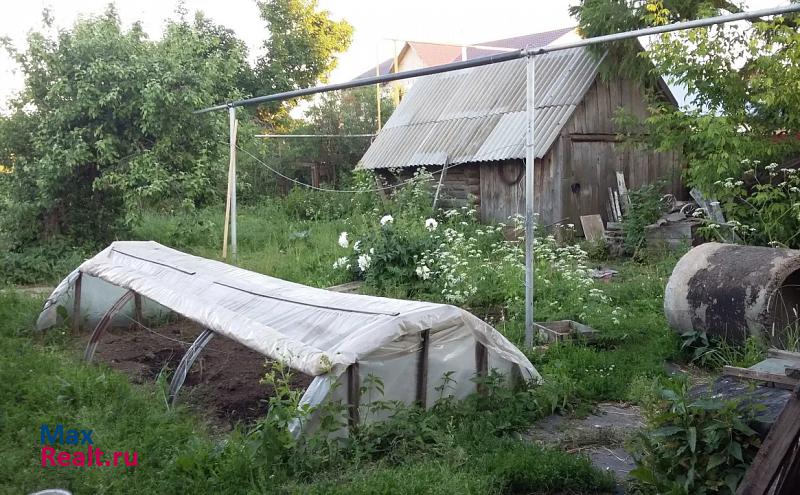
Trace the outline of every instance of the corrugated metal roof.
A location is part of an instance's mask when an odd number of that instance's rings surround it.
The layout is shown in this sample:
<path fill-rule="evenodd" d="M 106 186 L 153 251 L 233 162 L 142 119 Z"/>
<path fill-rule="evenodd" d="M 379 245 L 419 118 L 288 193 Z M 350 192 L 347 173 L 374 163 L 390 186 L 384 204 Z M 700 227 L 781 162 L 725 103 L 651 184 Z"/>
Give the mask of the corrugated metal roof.
<path fill-rule="evenodd" d="M 423 77 L 414 84 L 361 160 L 359 166 L 368 169 L 444 164 L 447 159 L 451 164 L 519 158 L 524 158 L 525 125 L 526 60 L 517 60 Z M 583 47 L 537 56 L 535 70 L 535 149 L 537 158 L 543 157 L 549 149 L 596 77 L 600 61 Z"/>

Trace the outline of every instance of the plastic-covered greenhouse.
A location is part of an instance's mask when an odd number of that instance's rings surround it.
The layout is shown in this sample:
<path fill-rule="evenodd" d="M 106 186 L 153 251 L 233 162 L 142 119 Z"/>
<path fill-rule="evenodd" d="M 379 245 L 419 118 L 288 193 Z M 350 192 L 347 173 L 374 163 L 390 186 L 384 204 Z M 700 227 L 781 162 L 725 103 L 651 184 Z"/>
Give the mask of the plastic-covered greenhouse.
<path fill-rule="evenodd" d="M 94 329 L 85 354 L 90 361 L 104 331 L 110 326 L 122 323 L 121 319 L 155 318 L 173 312 L 205 328 L 185 353 L 173 377 L 170 392 L 174 398 L 194 361 L 214 334 L 229 338 L 269 358 L 313 377 L 301 402 L 313 408 L 328 400 L 340 400 L 348 406 L 350 425 L 359 423 L 359 391 L 365 377 L 374 376 L 383 381 L 385 399 L 430 406 L 438 395 L 444 375 L 448 376 L 448 393 L 460 399 L 476 391 L 474 377 L 495 369 L 509 379 L 540 380 L 539 374 L 521 351 L 487 323 L 455 306 L 342 293 L 313 288 L 241 269 L 224 263 L 193 256 L 153 242 L 116 242 L 82 264 L 58 285 L 46 302 L 37 324 L 41 331 L 65 318 L 88 323 Z"/>

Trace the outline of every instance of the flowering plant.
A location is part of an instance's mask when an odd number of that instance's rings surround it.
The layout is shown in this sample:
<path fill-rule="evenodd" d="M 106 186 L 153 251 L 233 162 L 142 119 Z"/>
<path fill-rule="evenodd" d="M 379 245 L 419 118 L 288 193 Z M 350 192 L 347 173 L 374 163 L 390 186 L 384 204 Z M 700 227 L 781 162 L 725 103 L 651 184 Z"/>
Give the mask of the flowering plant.
<path fill-rule="evenodd" d="M 391 222 L 374 221 L 374 226 L 354 244 L 352 252 L 334 263 L 334 268 L 348 270 L 375 288 L 403 297 L 414 297 L 473 307 L 501 306 L 508 317 L 520 316 L 523 310 L 524 288 L 524 222 L 521 216 L 512 217 L 512 225 L 481 225 L 476 219 L 477 211 L 467 207 L 442 210 L 438 218 L 400 215 Z M 553 235 L 538 236 L 534 241 L 536 268 L 537 299 L 547 315 L 567 312 L 575 318 L 584 318 L 592 305 L 598 307 L 611 301 L 589 275 L 587 255 L 577 244 L 560 244 Z M 622 316 L 616 309 L 612 316 L 614 324 Z M 567 236 L 574 226 L 560 226 Z M 510 239 L 504 237 L 511 231 Z"/>
<path fill-rule="evenodd" d="M 721 204 L 724 205 L 727 223 L 722 226 L 707 218 L 703 231 L 707 237 L 724 239 L 724 230 L 731 230 L 744 242 L 751 244 L 761 244 L 794 248 L 800 247 L 800 172 L 795 168 L 781 168 L 776 162 L 764 166 L 757 160 L 743 160 L 742 165 L 750 167 L 740 179 L 730 177 L 715 182 L 715 192 Z"/>

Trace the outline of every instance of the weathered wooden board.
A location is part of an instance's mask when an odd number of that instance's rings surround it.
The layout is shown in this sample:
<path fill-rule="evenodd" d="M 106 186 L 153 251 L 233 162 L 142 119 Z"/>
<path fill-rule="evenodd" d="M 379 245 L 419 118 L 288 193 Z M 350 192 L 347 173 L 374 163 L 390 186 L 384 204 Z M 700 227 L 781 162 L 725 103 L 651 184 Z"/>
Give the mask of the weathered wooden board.
<path fill-rule="evenodd" d="M 598 241 L 603 240 L 605 227 L 603 223 L 602 216 L 598 214 L 592 215 L 584 215 L 580 217 L 580 221 L 585 238 L 590 241 Z"/>
<path fill-rule="evenodd" d="M 730 366 L 723 366 L 723 375 L 730 376 L 775 384 L 776 386 L 780 386 L 792 388 L 798 384 L 798 380 L 784 375 L 777 375 L 772 373 L 745 368 Z"/>
<path fill-rule="evenodd" d="M 776 495 L 795 494 L 798 482 L 796 478 L 798 461 L 796 453 L 800 428 L 800 400 L 797 396 L 799 390 L 797 387 L 784 407 L 763 443 L 737 490 L 737 495 L 764 495 L 772 492 Z M 785 479 L 775 482 L 783 470 Z M 790 475 L 792 479 L 786 479 L 786 474 Z"/>

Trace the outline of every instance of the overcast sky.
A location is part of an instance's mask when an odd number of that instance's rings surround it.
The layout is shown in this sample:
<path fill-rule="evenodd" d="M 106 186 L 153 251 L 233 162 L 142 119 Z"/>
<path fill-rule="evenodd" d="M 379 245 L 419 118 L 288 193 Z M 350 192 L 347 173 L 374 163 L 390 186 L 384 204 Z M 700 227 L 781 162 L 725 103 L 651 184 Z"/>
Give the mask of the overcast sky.
<path fill-rule="evenodd" d="M 494 0 L 490 2 L 465 0 L 319 0 L 320 7 L 329 11 L 334 19 L 345 19 L 354 26 L 354 38 L 349 51 L 340 57 L 339 66 L 332 77 L 334 82 L 354 77 L 373 65 L 378 56 L 385 60 L 393 55 L 391 38 L 460 43 L 471 43 L 569 26 L 575 23 L 567 13 L 569 2 L 565 0 Z M 58 27 L 69 27 L 78 16 L 102 13 L 109 0 L 29 0 L 15 2 L 5 1 L 0 19 L 0 36 L 9 36 L 19 47 L 23 44 L 27 32 L 40 27 L 42 8 L 51 7 Z M 189 11 L 201 10 L 216 22 L 233 29 L 247 44 L 254 56 L 266 35 L 265 24 L 260 20 L 254 0 L 188 0 L 184 3 Z M 160 36 L 164 19 L 175 16 L 176 2 L 171 0 L 116 0 L 116 5 L 122 19 L 127 25 L 141 19 L 147 33 L 153 37 Z M 4 102 L 11 92 L 21 87 L 21 78 L 15 73 L 12 61 L 2 53 L 0 57 L 0 102 Z"/>
<path fill-rule="evenodd" d="M 374 65 L 377 58 L 386 59 L 393 55 L 391 38 L 465 44 L 572 26 L 576 22 L 568 15 L 568 6 L 577 0 L 364 0 L 319 0 L 320 7 L 329 11 L 334 19 L 345 19 L 354 26 L 354 37 L 350 49 L 340 57 L 339 66 L 332 76 L 332 82 L 350 79 Z M 0 36 L 8 36 L 18 46 L 22 48 L 27 32 L 40 27 L 42 10 L 47 6 L 51 9 L 58 27 L 70 27 L 77 17 L 102 13 L 109 0 L 37 0 L 15 1 L 5 0 L 0 18 Z M 257 55 L 266 33 L 254 0 L 185 0 L 188 11 L 201 10 L 216 22 L 232 29 L 247 43 L 252 56 Z M 116 0 L 117 8 L 125 24 L 140 20 L 151 37 L 159 37 L 165 19 L 173 17 L 177 2 L 170 0 Z M 10 94 L 22 87 L 22 81 L 11 60 L 4 53 L 0 55 L 0 110 Z M 750 8 L 763 8 L 785 3 L 781 0 L 749 0 Z"/>

